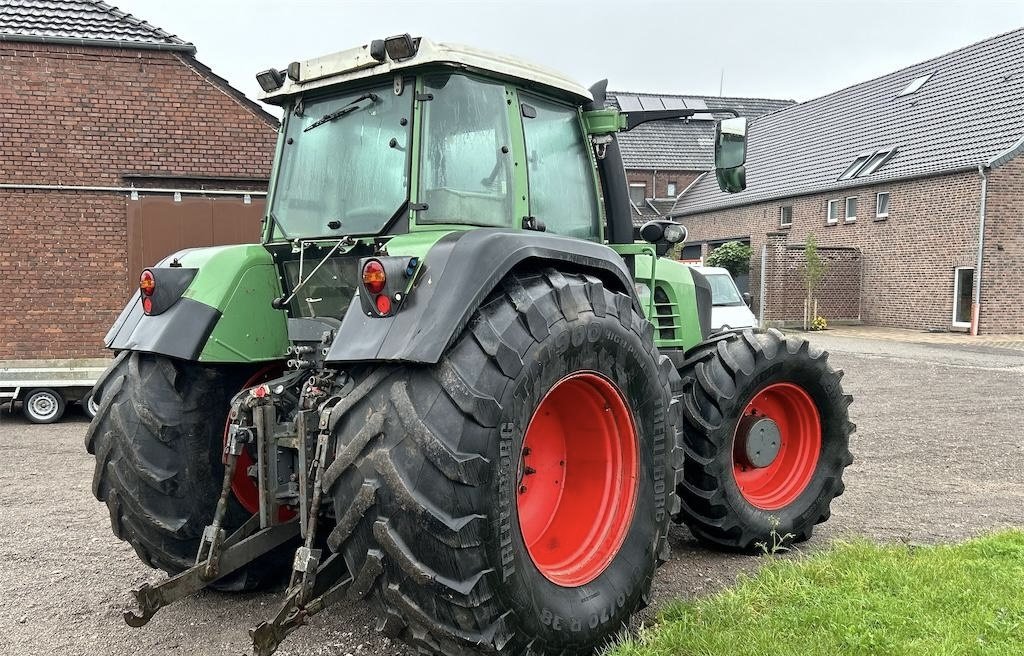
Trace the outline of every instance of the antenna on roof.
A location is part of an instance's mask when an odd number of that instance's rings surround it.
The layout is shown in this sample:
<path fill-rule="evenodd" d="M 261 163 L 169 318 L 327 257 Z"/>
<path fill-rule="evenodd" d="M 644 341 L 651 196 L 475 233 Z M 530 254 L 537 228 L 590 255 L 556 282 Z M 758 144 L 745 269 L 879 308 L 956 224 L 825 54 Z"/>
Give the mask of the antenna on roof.
<path fill-rule="evenodd" d="M 720 81 L 719 96 L 721 97 L 723 96 L 724 76 L 724 67 L 720 69 Z"/>

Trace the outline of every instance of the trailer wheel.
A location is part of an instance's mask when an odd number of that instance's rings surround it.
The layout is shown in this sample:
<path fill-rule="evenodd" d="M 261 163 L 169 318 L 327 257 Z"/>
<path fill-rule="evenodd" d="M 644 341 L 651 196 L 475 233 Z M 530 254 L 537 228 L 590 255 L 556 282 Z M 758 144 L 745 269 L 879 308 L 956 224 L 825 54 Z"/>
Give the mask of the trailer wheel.
<path fill-rule="evenodd" d="M 679 417 L 672 395 L 677 378 L 670 361 L 654 348 L 652 326 L 634 311 L 630 297 L 607 290 L 597 278 L 548 270 L 540 274 L 510 276 L 475 313 L 468 326 L 437 365 L 368 368 L 332 414 L 336 453 L 322 480 L 334 497 L 337 522 L 327 544 L 343 556 L 353 577 L 348 596 L 369 598 L 381 617 L 378 628 L 389 636 L 409 642 L 425 654 L 588 654 L 612 641 L 637 609 L 647 604 L 656 566 L 668 557 L 668 520 L 679 506 L 674 491 Z"/>
<path fill-rule="evenodd" d="M 771 545 L 774 540 L 799 542 L 809 539 L 815 525 L 829 519 L 831 501 L 844 492 L 843 471 L 853 460 L 849 450 L 849 438 L 856 428 L 848 419 L 848 407 L 853 398 L 844 394 L 840 380 L 843 374 L 828 365 L 828 353 L 811 348 L 807 340 L 773 331 L 742 330 L 718 334 L 690 350 L 680 372 L 682 379 L 686 453 L 683 480 L 678 489 L 684 505 L 675 520 L 686 524 L 697 538 L 719 549 L 753 551 L 759 542 Z"/>
<path fill-rule="evenodd" d="M 60 420 L 64 414 L 66 407 L 66 402 L 63 396 L 59 391 L 48 388 L 39 388 L 30 390 L 23 396 L 22 409 L 24 415 L 29 422 L 39 424 L 47 424 L 54 423 Z"/>
<path fill-rule="evenodd" d="M 92 487 L 95 497 L 107 505 L 114 535 L 131 544 L 144 563 L 173 575 L 193 566 L 203 529 L 212 519 L 223 479 L 223 433 L 231 398 L 253 372 L 250 368 L 231 366 L 207 366 L 151 354 L 127 351 L 120 354 L 95 387 L 94 394 L 99 400 L 98 411 L 86 434 L 86 449 L 97 458 Z M 287 573 L 288 544 L 211 584 L 214 588 L 231 591 L 254 589 Z M 232 495 L 225 524 L 229 534 L 250 516 Z"/>
<path fill-rule="evenodd" d="M 80 402 L 81 407 L 84 413 L 90 420 L 94 418 L 98 411 L 99 405 L 95 399 L 93 392 L 90 391 Z"/>

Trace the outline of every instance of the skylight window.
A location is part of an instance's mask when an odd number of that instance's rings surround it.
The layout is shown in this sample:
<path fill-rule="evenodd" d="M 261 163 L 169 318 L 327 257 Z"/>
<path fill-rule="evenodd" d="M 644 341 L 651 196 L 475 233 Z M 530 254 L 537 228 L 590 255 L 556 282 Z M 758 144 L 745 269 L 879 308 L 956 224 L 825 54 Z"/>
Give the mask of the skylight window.
<path fill-rule="evenodd" d="M 897 148 L 893 147 L 889 149 L 879 150 L 860 154 L 854 160 L 844 171 L 838 178 L 839 181 L 863 177 L 870 175 L 883 166 L 896 152 Z"/>
<path fill-rule="evenodd" d="M 873 155 L 874 153 L 869 152 L 858 156 L 841 175 L 838 179 L 841 180 L 845 180 L 850 179 L 856 176 L 858 172 Z"/>
<path fill-rule="evenodd" d="M 916 78 L 907 85 L 896 97 L 901 97 L 913 94 L 922 88 L 930 79 L 934 75 L 934 71 Z"/>
<path fill-rule="evenodd" d="M 876 171 L 890 159 L 896 152 L 895 147 L 885 151 L 879 151 L 874 154 L 857 175 L 857 177 L 861 177 L 870 175 Z"/>

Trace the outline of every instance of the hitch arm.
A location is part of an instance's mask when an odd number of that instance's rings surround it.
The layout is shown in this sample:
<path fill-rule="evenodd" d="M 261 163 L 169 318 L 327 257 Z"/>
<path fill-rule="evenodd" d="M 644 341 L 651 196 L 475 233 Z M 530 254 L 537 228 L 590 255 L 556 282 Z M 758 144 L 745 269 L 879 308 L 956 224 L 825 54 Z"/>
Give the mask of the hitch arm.
<path fill-rule="evenodd" d="M 258 527 L 258 514 L 249 520 L 226 540 L 219 560 L 218 575 L 222 577 L 232 573 L 258 557 L 274 549 L 299 535 L 298 519 L 266 528 L 253 533 L 254 528 Z M 133 592 L 138 604 L 138 612 L 127 610 L 123 614 L 126 623 L 133 627 L 140 627 L 146 624 L 158 610 L 202 589 L 209 583 L 205 576 L 208 564 L 204 561 L 182 572 L 155 585 L 146 584 Z"/>

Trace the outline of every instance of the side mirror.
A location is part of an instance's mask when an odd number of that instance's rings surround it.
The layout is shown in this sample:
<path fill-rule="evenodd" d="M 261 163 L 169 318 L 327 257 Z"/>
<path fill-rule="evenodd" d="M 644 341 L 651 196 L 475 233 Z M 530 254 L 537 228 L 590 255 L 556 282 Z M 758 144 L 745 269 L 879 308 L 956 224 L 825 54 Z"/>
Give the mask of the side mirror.
<path fill-rule="evenodd" d="M 745 304 L 749 307 L 751 304 L 751 294 L 748 292 L 744 292 L 742 295 L 743 300 Z"/>
<path fill-rule="evenodd" d="M 747 121 L 746 117 L 724 119 L 716 125 L 715 146 L 715 170 L 718 183 L 723 192 L 734 193 L 744 190 L 746 186 L 745 172 Z"/>

